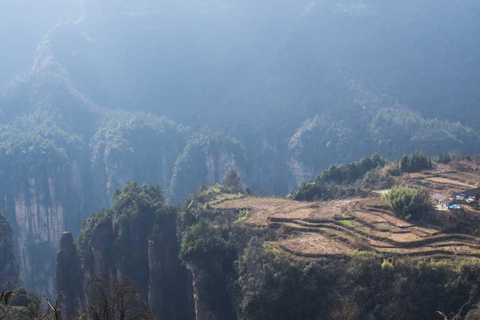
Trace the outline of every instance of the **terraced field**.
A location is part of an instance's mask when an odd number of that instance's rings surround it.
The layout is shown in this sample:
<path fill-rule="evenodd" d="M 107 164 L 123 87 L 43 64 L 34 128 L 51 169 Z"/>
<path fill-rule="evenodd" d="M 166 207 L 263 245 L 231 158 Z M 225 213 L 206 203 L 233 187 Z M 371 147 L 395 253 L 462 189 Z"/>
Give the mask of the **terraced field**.
<path fill-rule="evenodd" d="M 305 203 L 282 199 L 268 198 L 245 197 L 226 201 L 214 206 L 219 209 L 245 209 L 249 211 L 245 224 L 267 226 L 278 230 L 286 237 L 277 243 L 277 247 L 296 256 L 310 259 L 331 258 L 345 258 L 355 250 L 369 250 L 378 252 L 388 255 L 397 255 L 408 256 L 420 259 L 453 259 L 457 257 L 473 259 L 480 258 L 480 244 L 479 239 L 463 234 L 447 234 L 431 228 L 414 225 L 394 217 L 379 198 L 341 200 L 337 201 Z"/>
<path fill-rule="evenodd" d="M 473 163 L 462 163 L 465 166 L 464 171 L 457 170 L 454 165 L 439 165 L 437 169 L 420 173 L 416 173 L 404 175 L 397 183 L 406 184 L 420 185 L 427 189 L 432 194 L 438 192 L 447 195 L 451 195 L 456 194 L 480 187 L 480 169 Z"/>

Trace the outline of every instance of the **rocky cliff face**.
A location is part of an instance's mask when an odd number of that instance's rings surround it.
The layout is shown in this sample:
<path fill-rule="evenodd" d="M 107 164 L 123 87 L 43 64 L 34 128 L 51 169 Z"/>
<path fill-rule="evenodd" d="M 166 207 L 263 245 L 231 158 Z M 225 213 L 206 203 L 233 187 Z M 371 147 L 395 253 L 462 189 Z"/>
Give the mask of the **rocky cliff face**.
<path fill-rule="evenodd" d="M 195 263 L 186 263 L 187 268 L 191 274 L 192 278 L 193 292 L 193 297 L 195 309 L 195 320 L 231 320 L 235 319 L 228 293 L 226 290 L 227 282 L 225 278 L 226 273 L 222 266 L 222 261 L 212 261 L 207 265 L 199 265 Z"/>
<path fill-rule="evenodd" d="M 0 292 L 7 290 L 13 290 L 19 283 L 19 276 L 20 274 L 16 258 L 13 238 L 12 229 L 10 225 L 4 215 L 0 213 Z"/>
<path fill-rule="evenodd" d="M 60 244 L 60 248 L 56 258 L 56 287 L 57 293 L 62 292 L 61 301 L 62 309 L 62 313 L 68 320 L 77 310 L 80 305 L 80 301 L 82 298 L 82 291 L 80 267 L 80 261 L 77 252 L 76 246 L 73 240 L 73 235 L 69 232 L 64 232 L 61 237 Z"/>
<path fill-rule="evenodd" d="M 193 319 L 193 299 L 191 283 L 188 272 L 181 264 L 178 258 L 179 248 L 176 225 L 178 210 L 174 207 L 164 207 L 160 189 L 148 186 L 140 186 L 135 183 L 130 183 L 120 192 L 116 192 L 113 201 L 113 209 L 96 214 L 86 220 L 78 241 L 83 262 L 84 284 L 91 278 L 105 276 L 114 277 L 125 276 L 132 280 L 145 299 L 149 301 L 156 319 L 171 319 L 188 320 Z"/>
<path fill-rule="evenodd" d="M 18 124 L 16 128 L 9 128 L 0 145 L 0 210 L 5 210 L 12 221 L 21 274 L 25 287 L 51 295 L 55 292 L 53 283 L 55 252 L 59 244 L 60 236 L 66 227 L 77 231 L 85 210 L 90 210 L 90 206 L 85 200 L 90 194 L 85 186 L 88 181 L 88 174 L 85 170 L 85 156 L 82 144 L 52 124 L 49 133 L 32 127 L 34 121 L 26 120 L 24 124 Z M 47 137 L 54 134 L 55 138 Z"/>
<path fill-rule="evenodd" d="M 148 245 L 149 283 L 149 290 L 148 297 L 156 320 L 167 319 L 195 319 L 194 312 L 194 306 L 192 282 L 191 276 L 187 269 L 181 264 L 178 258 L 179 249 L 179 241 L 177 237 L 176 221 L 177 216 L 173 210 L 169 215 L 162 217 L 162 221 L 157 221 L 156 227 L 153 232 Z"/>
<path fill-rule="evenodd" d="M 248 161 L 245 149 L 241 142 L 231 137 L 222 134 L 218 132 L 214 133 L 210 132 L 202 132 L 192 136 L 183 152 L 178 158 L 174 165 L 169 201 L 173 203 L 180 203 L 191 193 L 197 189 L 200 185 L 209 185 L 221 182 L 226 173 L 234 168 L 242 177 L 246 182 L 248 175 Z"/>
<path fill-rule="evenodd" d="M 102 207 L 110 207 L 115 190 L 122 187 L 130 180 L 162 186 L 168 192 L 173 181 L 178 203 L 199 185 L 220 182 L 227 171 L 233 168 L 246 177 L 246 159 L 241 144 L 233 138 L 206 137 L 199 147 L 187 152 L 187 158 L 180 157 L 186 145 L 189 131 L 166 119 L 137 114 L 118 112 L 104 115 L 104 120 L 88 145 L 85 136 L 66 131 L 68 124 L 61 120 L 60 114 L 46 112 L 16 119 L 15 125 L 0 126 L 0 210 L 5 210 L 11 219 L 22 278 L 26 287 L 37 292 L 54 295 L 55 254 L 62 234 L 66 229 L 77 235 L 84 217 Z M 102 262 L 108 248 L 102 248 L 104 243 L 98 242 L 99 246 L 92 246 L 92 253 L 97 259 L 95 265 L 97 275 L 111 272 L 107 262 Z M 133 219 L 130 232 L 133 236 L 145 234 Z M 112 220 L 109 232 L 114 233 L 118 227 Z M 202 164 L 192 161 L 190 157 L 201 157 Z M 143 255 L 147 256 L 147 239 L 142 239 L 145 243 Z M 197 181 L 188 175 L 200 173 Z M 146 295 L 149 289 L 145 286 L 142 292 Z M 175 171 L 178 175 L 172 180 Z"/>

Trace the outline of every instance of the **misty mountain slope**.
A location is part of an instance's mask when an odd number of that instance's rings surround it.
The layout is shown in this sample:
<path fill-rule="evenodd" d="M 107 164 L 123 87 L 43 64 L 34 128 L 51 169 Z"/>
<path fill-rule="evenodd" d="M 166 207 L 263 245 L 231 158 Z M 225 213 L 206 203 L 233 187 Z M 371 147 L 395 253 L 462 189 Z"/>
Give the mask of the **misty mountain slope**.
<path fill-rule="evenodd" d="M 0 128 L 0 174 L 1 178 L 0 187 L 1 198 L 0 203 L 1 210 L 5 210 L 12 222 L 21 274 L 24 283 L 31 288 L 41 288 L 50 293 L 54 285 L 52 276 L 55 271 L 54 256 L 59 239 L 58 235 L 66 229 L 77 230 L 84 214 L 93 208 L 89 200 L 92 194 L 89 185 L 89 154 L 86 144 L 76 135 L 65 131 L 58 124 L 54 116 L 31 114 L 33 115 L 16 119 L 14 123 Z"/>
<path fill-rule="evenodd" d="M 337 119 L 330 116 L 316 116 L 303 122 L 291 139 L 288 146 L 290 158 L 290 166 L 298 184 L 311 179 L 319 172 L 331 164 L 347 163 L 376 152 L 395 160 L 399 155 L 412 153 L 418 150 L 434 155 L 443 152 L 449 152 L 454 154 L 469 153 L 476 153 L 480 146 L 480 135 L 471 128 L 463 126 L 458 123 L 451 123 L 434 119 L 424 119 L 418 114 L 402 106 L 395 106 L 388 108 L 381 108 L 372 110 L 362 109 L 357 109 L 341 119 Z"/>
<path fill-rule="evenodd" d="M 160 185 L 171 202 L 179 203 L 200 185 L 218 183 L 230 168 L 239 171 L 245 184 L 259 194 L 284 194 L 313 177 L 328 165 L 352 161 L 374 152 L 390 158 L 420 149 L 432 156 L 439 152 L 478 153 L 480 127 L 475 117 L 480 99 L 480 65 L 476 62 L 480 54 L 479 21 L 480 3 L 475 0 L 456 2 L 441 0 L 390 2 L 377 0 L 273 1 L 172 1 L 155 2 L 144 0 L 59 2 L 53 1 L 25 2 L 23 7 L 11 1 L 0 2 L 0 41 L 10 46 L 0 56 L 2 90 L 0 94 L 0 210 L 6 210 L 12 222 L 22 275 L 26 286 L 44 292 L 53 293 L 53 256 L 63 230 L 79 232 L 81 218 L 111 203 L 112 192 L 130 180 Z"/>
<path fill-rule="evenodd" d="M 241 142 L 231 137 L 222 135 L 220 132 L 213 133 L 209 132 L 199 132 L 190 139 L 183 152 L 178 158 L 174 166 L 171 187 L 170 201 L 174 203 L 181 203 L 189 194 L 193 192 L 201 185 L 211 185 L 221 181 L 229 170 L 235 170 L 248 182 L 247 172 L 249 165 L 245 148 Z"/>
<path fill-rule="evenodd" d="M 189 130 L 166 119 L 139 113 L 133 114 L 125 112 L 117 112 L 106 118 L 92 139 L 92 165 L 97 177 L 97 182 L 104 184 L 99 188 L 107 191 L 106 197 L 109 204 L 114 191 L 120 188 L 128 181 L 137 181 L 141 183 L 157 184 L 168 190 L 173 173 L 174 164 L 186 145 L 189 134 Z"/>
<path fill-rule="evenodd" d="M 7 85 L 13 78 L 27 74 L 30 71 L 32 62 L 35 57 L 38 45 L 42 40 L 46 32 L 60 23 L 77 19 L 80 11 L 80 5 L 79 1 L 73 0 L 50 0 L 46 1 L 28 0 L 17 1 L 15 0 L 5 0 L 0 3 L 0 43 L 2 43 L 2 49 L 0 53 L 0 87 Z"/>
<path fill-rule="evenodd" d="M 427 118 L 433 117 L 462 122 L 473 127 L 478 125 L 468 115 L 478 107 L 480 73 L 476 61 L 480 55 L 480 42 L 475 35 L 480 29 L 478 18 L 480 4 L 473 0 L 458 2 L 436 1 L 389 3 L 377 0 L 353 1 L 267 1 L 260 4 L 249 1 L 234 1 L 226 4 L 211 0 L 200 3 L 189 1 L 180 3 L 172 1 L 157 3 L 146 1 L 101 2 L 86 0 L 84 19 L 52 37 L 53 52 L 57 60 L 69 73 L 71 81 L 92 100 L 105 107 L 149 111 L 189 125 L 201 126 L 219 112 L 234 113 L 239 110 L 287 112 L 293 115 L 306 114 L 303 120 L 335 107 L 342 108 L 351 104 L 348 98 L 343 98 L 345 81 L 355 80 L 375 92 L 384 93 L 417 111 Z"/>

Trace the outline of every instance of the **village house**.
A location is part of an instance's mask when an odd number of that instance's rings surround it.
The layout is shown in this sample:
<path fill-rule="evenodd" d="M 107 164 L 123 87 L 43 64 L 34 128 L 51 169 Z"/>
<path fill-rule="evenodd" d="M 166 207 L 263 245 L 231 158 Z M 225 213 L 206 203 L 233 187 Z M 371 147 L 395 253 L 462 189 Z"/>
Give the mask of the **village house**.
<path fill-rule="evenodd" d="M 437 193 L 433 195 L 433 202 L 443 207 L 448 209 L 450 204 L 452 203 L 451 199 L 444 195 Z"/>

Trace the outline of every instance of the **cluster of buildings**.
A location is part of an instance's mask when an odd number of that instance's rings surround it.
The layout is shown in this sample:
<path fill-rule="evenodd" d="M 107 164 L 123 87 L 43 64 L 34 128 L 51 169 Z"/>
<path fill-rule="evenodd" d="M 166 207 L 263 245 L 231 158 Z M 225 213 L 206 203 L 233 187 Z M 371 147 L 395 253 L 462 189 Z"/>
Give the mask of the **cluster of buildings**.
<path fill-rule="evenodd" d="M 474 205 L 480 198 L 480 188 L 474 188 L 476 189 L 471 189 L 458 194 L 454 194 L 452 198 L 439 193 L 436 193 L 433 197 L 433 201 L 434 203 L 452 211 L 461 210 L 463 205 Z"/>

